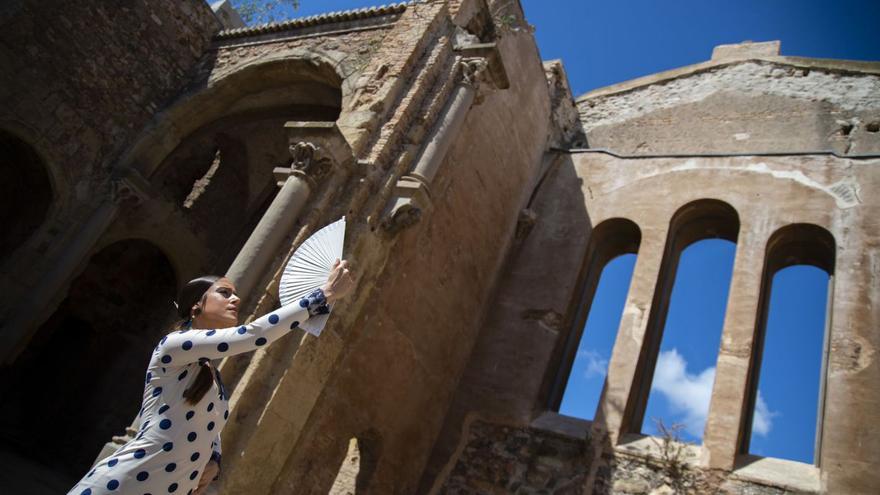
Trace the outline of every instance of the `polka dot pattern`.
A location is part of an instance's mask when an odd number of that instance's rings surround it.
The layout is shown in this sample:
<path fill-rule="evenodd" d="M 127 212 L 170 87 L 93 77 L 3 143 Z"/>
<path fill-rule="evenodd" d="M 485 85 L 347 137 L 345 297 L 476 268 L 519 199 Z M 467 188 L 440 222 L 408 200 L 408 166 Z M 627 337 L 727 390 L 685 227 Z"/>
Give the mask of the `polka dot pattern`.
<path fill-rule="evenodd" d="M 317 299 L 310 297 L 297 304 L 285 306 L 250 324 L 220 330 L 180 329 L 163 337 L 152 356 L 149 368 L 145 372 L 145 396 L 139 415 L 141 426 L 138 435 L 104 463 L 98 463 L 70 493 L 81 495 L 120 493 L 138 495 L 168 493 L 190 493 L 194 491 L 207 463 L 213 456 L 214 443 L 230 416 L 221 377 L 213 365 L 214 382 L 208 392 L 196 405 L 188 404 L 182 396 L 195 364 L 208 364 L 214 360 L 265 346 L 297 327 L 309 316 Z"/>

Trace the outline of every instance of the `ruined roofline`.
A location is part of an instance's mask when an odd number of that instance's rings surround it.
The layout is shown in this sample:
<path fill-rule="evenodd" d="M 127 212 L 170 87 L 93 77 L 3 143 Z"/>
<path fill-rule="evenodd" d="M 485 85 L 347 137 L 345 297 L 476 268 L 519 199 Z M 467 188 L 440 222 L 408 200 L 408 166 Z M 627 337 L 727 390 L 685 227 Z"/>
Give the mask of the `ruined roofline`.
<path fill-rule="evenodd" d="M 754 55 L 748 54 L 741 57 L 721 58 L 660 72 L 599 88 L 587 92 L 576 98 L 576 104 L 592 98 L 603 97 L 633 91 L 649 85 L 659 84 L 724 67 L 750 62 L 790 66 L 801 69 L 814 69 L 847 74 L 880 75 L 880 62 L 876 62 L 791 56 L 767 55 Z"/>
<path fill-rule="evenodd" d="M 385 16 L 402 14 L 409 6 L 419 3 L 419 0 L 400 3 L 321 14 L 305 17 L 290 19 L 286 21 L 259 25 L 250 27 L 222 30 L 214 36 L 214 41 L 233 39 L 280 32 L 309 27 L 362 20 Z"/>

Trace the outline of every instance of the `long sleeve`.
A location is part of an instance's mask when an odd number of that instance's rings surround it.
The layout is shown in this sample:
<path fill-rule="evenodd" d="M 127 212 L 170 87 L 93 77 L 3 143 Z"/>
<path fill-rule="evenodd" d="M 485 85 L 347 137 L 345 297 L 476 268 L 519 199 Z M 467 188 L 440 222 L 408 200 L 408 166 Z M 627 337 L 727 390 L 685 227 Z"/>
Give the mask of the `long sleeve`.
<path fill-rule="evenodd" d="M 205 359 L 211 360 L 255 350 L 276 340 L 314 314 L 323 314 L 329 312 L 323 292 L 317 289 L 298 302 L 277 309 L 245 325 L 215 330 L 180 330 L 165 336 L 160 342 L 156 351 L 162 364 L 169 366 L 179 366 Z"/>

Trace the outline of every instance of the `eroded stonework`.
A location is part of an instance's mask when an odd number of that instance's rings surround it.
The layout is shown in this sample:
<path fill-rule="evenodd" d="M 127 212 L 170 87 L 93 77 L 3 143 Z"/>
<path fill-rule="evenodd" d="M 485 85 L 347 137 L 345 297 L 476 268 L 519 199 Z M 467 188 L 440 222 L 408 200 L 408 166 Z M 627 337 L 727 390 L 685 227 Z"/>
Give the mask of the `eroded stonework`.
<path fill-rule="evenodd" d="M 0 137 L 9 242 L 0 261 L 0 394 L 0 461 L 0 492 L 64 493 L 90 465 L 131 438 L 147 358 L 172 321 L 174 292 L 201 273 L 226 273 L 239 285 L 247 320 L 276 308 L 280 267 L 305 239 L 332 220 L 347 217 L 345 255 L 359 279 L 354 296 L 338 305 L 320 339 L 295 330 L 273 345 L 217 363 L 231 392 L 230 418 L 223 432 L 224 470 L 214 492 L 231 494 L 590 493 L 872 493 L 880 478 L 876 404 L 880 403 L 878 236 L 880 173 L 880 65 L 780 56 L 778 42 L 721 46 L 707 62 L 604 88 L 573 99 L 562 61 L 542 62 L 520 3 L 498 0 L 428 0 L 225 30 L 203 2 L 132 1 L 112 10 L 84 0 L 60 4 L 23 0 L 10 3 L 0 15 Z M 767 274 L 793 260 L 811 263 L 834 275 L 817 465 L 744 455 L 743 444 L 761 342 L 760 321 Z M 688 455 L 674 470 L 656 447 L 658 439 L 636 433 L 656 356 L 657 326 L 671 290 L 670 267 L 683 242 L 707 236 L 735 239 L 737 252 L 703 446 L 683 446 Z M 602 399 L 592 422 L 557 415 L 559 396 L 602 264 L 624 252 L 638 255 Z"/>

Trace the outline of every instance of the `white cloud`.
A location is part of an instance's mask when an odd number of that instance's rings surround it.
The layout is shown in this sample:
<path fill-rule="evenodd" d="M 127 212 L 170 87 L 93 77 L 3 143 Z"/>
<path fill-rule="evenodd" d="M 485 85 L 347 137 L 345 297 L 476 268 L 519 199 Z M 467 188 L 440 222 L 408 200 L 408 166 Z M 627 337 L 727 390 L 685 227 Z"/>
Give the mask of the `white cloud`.
<path fill-rule="evenodd" d="M 682 422 L 686 431 L 696 437 L 702 437 L 708 412 L 715 372 L 715 367 L 710 367 L 697 374 L 688 373 L 686 360 L 674 348 L 660 353 L 657 362 L 652 388 L 662 393 L 671 405 L 673 412 L 683 416 Z M 780 413 L 771 411 L 759 390 L 753 422 L 753 433 L 765 437 L 772 428 L 772 418 Z"/>
<path fill-rule="evenodd" d="M 669 351 L 662 351 L 658 358 L 652 388 L 659 391 L 667 398 L 674 412 L 682 414 L 684 427 L 687 432 L 696 437 L 702 437 L 710 400 L 715 371 L 714 367 L 707 368 L 696 376 L 687 372 L 687 363 L 675 348 Z"/>
<path fill-rule="evenodd" d="M 766 436 L 772 428 L 772 418 L 779 415 L 781 413 L 770 410 L 759 389 L 756 403 L 755 412 L 753 417 L 752 430 L 753 434 L 761 436 Z"/>
<path fill-rule="evenodd" d="M 584 377 L 588 379 L 596 377 L 603 377 L 607 374 L 608 359 L 603 358 L 602 355 L 595 351 L 591 350 L 582 350 L 578 352 L 578 358 L 584 358 L 588 361 L 586 363 Z"/>

